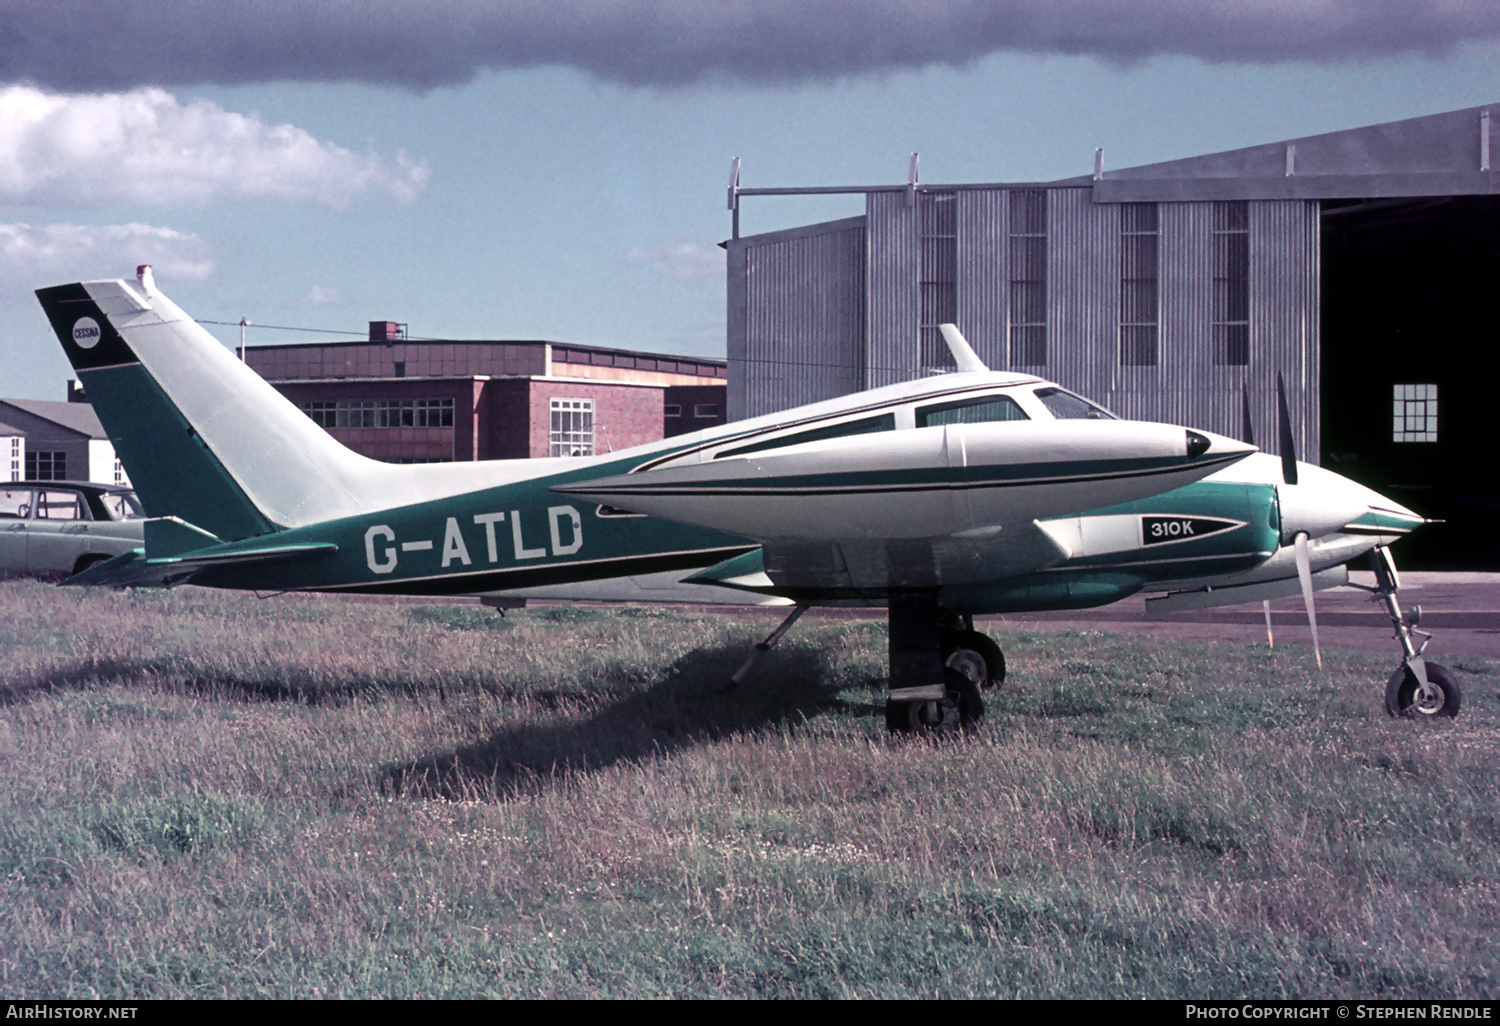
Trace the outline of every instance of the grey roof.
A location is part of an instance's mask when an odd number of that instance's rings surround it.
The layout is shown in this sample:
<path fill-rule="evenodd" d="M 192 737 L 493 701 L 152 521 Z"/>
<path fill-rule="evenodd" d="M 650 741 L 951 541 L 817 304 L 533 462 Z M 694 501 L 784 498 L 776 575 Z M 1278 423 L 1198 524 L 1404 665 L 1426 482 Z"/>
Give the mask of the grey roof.
<path fill-rule="evenodd" d="M 0 422 L 0 436 L 24 436 L 25 432 L 19 428 L 4 422 Z"/>
<path fill-rule="evenodd" d="M 1500 114 L 1500 104 L 1471 108 L 1106 172 L 1093 183 L 1095 201 L 1245 198 L 1292 199 L 1473 194 L 1487 195 L 1500 193 L 1491 153 L 1490 110 Z"/>
<path fill-rule="evenodd" d="M 7 406 L 95 439 L 103 440 L 108 437 L 90 404 L 70 402 L 0 398 L 0 415 Z"/>

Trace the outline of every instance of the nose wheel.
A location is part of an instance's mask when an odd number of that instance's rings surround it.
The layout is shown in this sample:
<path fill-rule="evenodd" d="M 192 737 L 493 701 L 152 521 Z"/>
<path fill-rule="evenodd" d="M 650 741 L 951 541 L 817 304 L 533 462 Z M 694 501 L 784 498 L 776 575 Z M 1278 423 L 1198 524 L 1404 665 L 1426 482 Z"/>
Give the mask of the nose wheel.
<path fill-rule="evenodd" d="M 1402 665 L 1389 679 L 1386 690 L 1385 707 L 1390 716 L 1419 719 L 1428 718 L 1450 718 L 1458 716 L 1462 700 L 1461 692 L 1450 671 L 1437 664 L 1425 663 L 1425 679 L 1420 681 L 1412 665 Z"/>
<path fill-rule="evenodd" d="M 1426 661 L 1422 654 L 1433 635 L 1418 629 L 1421 613 L 1420 606 L 1414 606 L 1410 615 L 1404 615 L 1398 603 L 1399 577 L 1388 548 L 1382 546 L 1370 551 L 1370 564 L 1375 576 L 1375 600 L 1383 602 L 1404 655 L 1402 664 L 1388 679 L 1385 695 L 1385 712 L 1394 717 L 1417 718 L 1451 718 L 1458 715 L 1462 700 L 1461 691 L 1451 672 L 1444 667 Z"/>

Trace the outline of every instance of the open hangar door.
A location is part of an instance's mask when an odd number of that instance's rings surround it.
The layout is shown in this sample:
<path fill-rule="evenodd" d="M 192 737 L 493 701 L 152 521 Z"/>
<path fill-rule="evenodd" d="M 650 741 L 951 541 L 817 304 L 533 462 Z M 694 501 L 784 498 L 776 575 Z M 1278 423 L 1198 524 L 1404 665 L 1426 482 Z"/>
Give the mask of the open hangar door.
<path fill-rule="evenodd" d="M 1411 569 L 1500 571 L 1500 461 L 1495 450 L 1500 424 L 1500 317 L 1500 196 L 1449 196 L 1403 199 L 1325 200 L 1322 205 L 1322 464 L 1370 486 L 1430 518 L 1446 521 L 1417 531 L 1395 549 L 1401 565 Z"/>

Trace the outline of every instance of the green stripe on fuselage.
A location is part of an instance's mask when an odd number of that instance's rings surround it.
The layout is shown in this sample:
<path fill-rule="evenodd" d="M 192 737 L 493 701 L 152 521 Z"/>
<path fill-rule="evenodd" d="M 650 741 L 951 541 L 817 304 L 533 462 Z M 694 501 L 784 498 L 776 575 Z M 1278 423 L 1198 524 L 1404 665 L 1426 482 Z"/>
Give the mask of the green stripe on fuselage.
<path fill-rule="evenodd" d="M 309 589 L 432 595 L 501 590 L 707 566 L 756 547 L 759 543 L 720 532 L 642 516 L 600 516 L 597 505 L 548 491 L 554 485 L 606 473 L 624 473 L 635 461 L 593 464 L 566 472 L 276 533 L 274 544 L 334 543 L 337 553 L 297 563 L 215 567 L 201 570 L 193 582 L 207 586 L 266 590 Z"/>

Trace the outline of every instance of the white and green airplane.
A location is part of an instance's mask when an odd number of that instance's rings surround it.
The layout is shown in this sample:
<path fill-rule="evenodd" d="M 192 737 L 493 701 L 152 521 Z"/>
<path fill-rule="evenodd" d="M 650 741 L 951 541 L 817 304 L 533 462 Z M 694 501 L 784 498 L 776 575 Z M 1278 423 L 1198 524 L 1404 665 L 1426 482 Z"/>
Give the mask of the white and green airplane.
<path fill-rule="evenodd" d="M 1368 552 L 1405 655 L 1386 691 L 1392 714 L 1453 715 L 1461 700 L 1450 673 L 1424 660 L 1396 600 L 1397 580 L 1387 547 L 1425 520 L 1355 482 L 1294 460 L 1283 411 L 1283 458 L 1260 454 L 1251 444 L 1183 427 L 1121 420 L 1087 400 L 1031 375 L 988 371 L 953 325 L 943 329 L 959 369 L 620 451 L 586 457 L 394 466 L 359 456 L 337 442 L 158 291 L 144 265 L 133 280 L 92 281 L 41 289 L 37 294 L 148 513 L 143 547 L 95 566 L 66 583 L 431 595 L 479 595 L 501 606 L 526 597 L 790 604 L 792 614 L 756 652 L 769 648 L 806 608 L 818 605 L 887 607 L 890 631 L 889 724 L 894 731 L 951 730 L 982 716 L 981 690 L 1005 675 L 1002 651 L 972 625 L 974 615 L 1092 607 L 1145 591 L 1160 608 L 1190 608 L 1304 594 L 1311 619 L 1313 590 L 1346 583 L 1345 562 Z"/>

